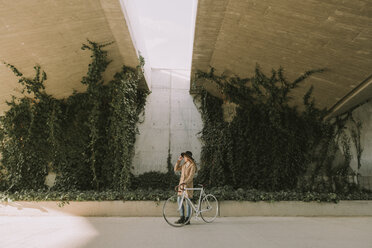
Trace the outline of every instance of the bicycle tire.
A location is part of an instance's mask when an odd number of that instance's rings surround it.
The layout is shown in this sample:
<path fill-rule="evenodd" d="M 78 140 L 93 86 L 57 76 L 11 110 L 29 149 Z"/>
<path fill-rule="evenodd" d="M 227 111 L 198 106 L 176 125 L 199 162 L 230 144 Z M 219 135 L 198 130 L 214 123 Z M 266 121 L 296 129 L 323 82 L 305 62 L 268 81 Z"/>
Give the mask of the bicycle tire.
<path fill-rule="evenodd" d="M 209 223 L 213 222 L 216 218 L 218 214 L 219 206 L 217 198 L 213 195 L 212 194 L 208 194 L 202 199 L 201 206 L 201 210 L 200 215 L 203 220 L 207 223 Z"/>
<path fill-rule="evenodd" d="M 166 222 L 170 225 L 174 227 L 181 227 L 185 225 L 186 223 L 187 222 L 181 223 L 175 223 L 180 217 L 180 213 L 178 209 L 177 198 L 177 196 L 172 196 L 165 201 L 163 207 L 163 216 Z M 186 212 L 186 199 L 184 199 L 182 203 L 184 205 L 184 209 Z M 193 211 L 191 207 L 191 213 L 190 218 L 191 220 L 192 213 Z"/>

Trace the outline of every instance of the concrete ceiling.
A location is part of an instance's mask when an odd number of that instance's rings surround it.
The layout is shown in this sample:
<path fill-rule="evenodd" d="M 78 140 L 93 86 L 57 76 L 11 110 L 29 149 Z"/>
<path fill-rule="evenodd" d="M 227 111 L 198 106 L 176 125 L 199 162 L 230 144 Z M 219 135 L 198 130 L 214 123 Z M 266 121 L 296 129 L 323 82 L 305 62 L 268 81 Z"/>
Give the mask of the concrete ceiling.
<path fill-rule="evenodd" d="M 304 94 L 310 86 L 314 85 L 314 95 L 318 107 L 331 109 L 333 115 L 341 113 L 372 97 L 372 85 L 370 76 L 372 75 L 372 0 L 311 0 L 307 1 L 289 0 L 199 0 L 197 13 L 192 66 L 192 76 L 197 70 L 208 71 L 210 66 L 214 67 L 217 73 L 227 72 L 244 77 L 251 77 L 257 62 L 265 72 L 269 74 L 272 68 L 284 67 L 287 78 L 292 81 L 308 69 L 327 68 L 326 72 L 319 74 L 315 74 L 305 81 L 300 88 L 295 90 L 293 98 L 294 104 L 300 104 Z"/>
<path fill-rule="evenodd" d="M 120 70 L 123 64 L 134 67 L 138 65 L 137 55 L 121 8 L 119 0 L 65 0 L 61 1 L 29 0 L 18 0 L 16 1 L 0 1 L 0 60 L 14 65 L 29 78 L 34 76 L 33 65 L 38 64 L 44 69 L 48 76 L 46 83 L 46 91 L 58 98 L 68 97 L 75 90 L 82 91 L 86 88 L 79 82 L 87 71 L 91 53 L 80 49 L 82 44 L 88 39 L 97 42 L 105 42 L 116 41 L 111 45 L 105 48 L 109 51 L 109 59 L 113 60 L 105 74 L 106 82 L 111 79 L 114 73 Z M 8 108 L 4 101 L 10 99 L 12 95 L 19 95 L 20 88 L 13 73 L 1 63 L 0 68 L 0 114 Z"/>

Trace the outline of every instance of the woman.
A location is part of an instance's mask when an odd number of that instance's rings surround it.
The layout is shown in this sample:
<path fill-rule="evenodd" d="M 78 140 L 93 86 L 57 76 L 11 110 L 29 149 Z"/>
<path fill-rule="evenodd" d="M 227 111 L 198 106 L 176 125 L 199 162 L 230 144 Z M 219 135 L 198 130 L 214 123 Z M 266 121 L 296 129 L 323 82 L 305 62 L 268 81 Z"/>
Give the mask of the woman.
<path fill-rule="evenodd" d="M 192 157 L 192 153 L 189 151 L 184 152 L 186 153 L 181 153 L 181 155 L 178 160 L 174 168 L 174 171 L 181 171 L 181 175 L 179 184 L 181 184 L 185 183 L 184 188 L 193 188 L 193 178 L 197 170 L 197 168 L 193 158 Z M 180 219 L 176 222 L 177 224 L 186 223 L 186 225 L 190 224 L 191 207 L 187 201 L 186 208 L 186 217 L 185 219 L 184 213 L 184 209 L 183 204 L 180 213 Z M 191 190 L 186 190 L 186 192 L 187 196 L 191 199 L 193 195 L 193 191 Z M 177 199 L 179 205 L 182 197 L 182 191 L 178 192 L 178 196 Z M 184 162 L 185 161 L 182 165 L 180 165 L 183 158 Z"/>

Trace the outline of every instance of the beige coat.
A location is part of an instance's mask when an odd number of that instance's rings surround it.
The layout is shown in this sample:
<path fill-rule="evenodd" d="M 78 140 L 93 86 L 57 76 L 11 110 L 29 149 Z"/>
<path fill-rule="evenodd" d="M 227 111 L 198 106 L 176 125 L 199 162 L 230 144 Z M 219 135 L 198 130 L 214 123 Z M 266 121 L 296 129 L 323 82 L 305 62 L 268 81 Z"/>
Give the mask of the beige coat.
<path fill-rule="evenodd" d="M 192 161 L 191 160 L 189 166 L 186 167 L 186 163 L 184 163 L 181 165 L 180 166 L 181 161 L 177 161 L 177 162 L 174 168 L 174 171 L 181 171 L 181 175 L 179 184 L 186 183 L 186 188 L 193 188 L 193 178 L 195 174 L 197 169 L 196 164 Z M 187 190 L 186 192 L 189 198 L 192 198 L 193 196 L 193 191 L 191 190 Z M 182 192 L 178 192 L 178 195 L 182 195 Z"/>

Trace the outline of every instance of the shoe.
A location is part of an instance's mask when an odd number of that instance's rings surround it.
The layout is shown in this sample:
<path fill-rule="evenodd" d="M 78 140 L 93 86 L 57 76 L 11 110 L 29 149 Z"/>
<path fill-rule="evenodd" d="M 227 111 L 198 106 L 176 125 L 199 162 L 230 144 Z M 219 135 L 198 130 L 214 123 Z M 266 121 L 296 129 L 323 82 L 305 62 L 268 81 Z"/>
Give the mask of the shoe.
<path fill-rule="evenodd" d="M 185 217 L 183 216 L 181 216 L 180 219 L 175 222 L 175 224 L 183 224 L 185 221 Z"/>
<path fill-rule="evenodd" d="M 190 225 L 191 221 L 190 218 L 185 218 L 184 222 L 186 226 L 187 225 Z"/>

